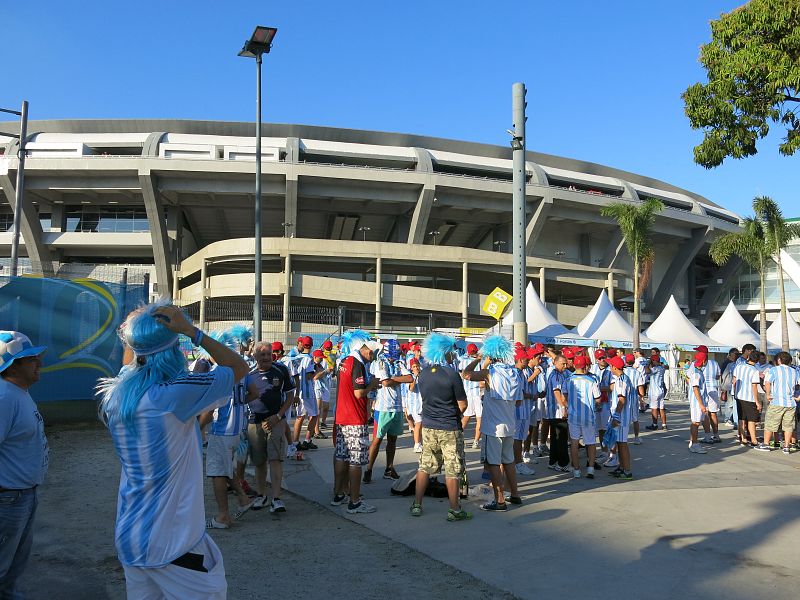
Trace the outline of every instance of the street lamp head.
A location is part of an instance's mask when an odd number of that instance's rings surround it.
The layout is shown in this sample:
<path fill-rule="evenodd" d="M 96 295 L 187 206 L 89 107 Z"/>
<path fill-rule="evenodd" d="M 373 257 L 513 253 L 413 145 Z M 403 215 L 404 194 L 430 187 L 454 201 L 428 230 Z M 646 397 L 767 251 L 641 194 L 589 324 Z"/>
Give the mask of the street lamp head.
<path fill-rule="evenodd" d="M 277 28 L 260 26 L 257 26 L 254 31 L 250 39 L 246 41 L 238 56 L 250 58 L 257 58 L 265 53 L 269 53 L 271 48 L 272 42 L 277 32 Z"/>

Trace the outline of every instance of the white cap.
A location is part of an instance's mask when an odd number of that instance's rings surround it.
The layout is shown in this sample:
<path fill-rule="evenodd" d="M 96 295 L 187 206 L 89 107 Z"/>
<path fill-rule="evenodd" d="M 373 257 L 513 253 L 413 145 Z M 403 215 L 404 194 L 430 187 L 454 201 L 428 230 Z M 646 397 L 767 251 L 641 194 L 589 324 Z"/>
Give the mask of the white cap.
<path fill-rule="evenodd" d="M 382 350 L 383 349 L 383 345 L 379 342 L 374 340 L 370 340 L 366 342 L 363 345 L 374 352 L 378 352 Z"/>

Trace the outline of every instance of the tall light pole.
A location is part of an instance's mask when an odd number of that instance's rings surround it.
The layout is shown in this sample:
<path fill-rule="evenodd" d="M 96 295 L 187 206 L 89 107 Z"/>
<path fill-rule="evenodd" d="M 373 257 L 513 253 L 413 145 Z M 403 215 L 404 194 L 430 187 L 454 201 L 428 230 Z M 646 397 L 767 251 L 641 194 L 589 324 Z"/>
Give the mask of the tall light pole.
<path fill-rule="evenodd" d="M 20 131 L 15 196 L 12 239 L 10 273 L 11 277 L 16 277 L 18 273 L 18 260 L 20 236 L 21 216 L 24 199 L 24 174 L 26 151 L 27 125 L 28 111 L 28 102 L 23 100 L 21 111 L 0 108 L 0 112 L 3 112 L 20 116 Z"/>
<path fill-rule="evenodd" d="M 427 233 L 431 236 L 433 237 L 433 245 L 436 246 L 437 239 L 440 234 L 440 230 L 433 230 Z"/>
<path fill-rule="evenodd" d="M 262 245 L 261 222 L 262 213 L 261 200 L 261 77 L 262 54 L 270 52 L 273 40 L 277 32 L 277 28 L 257 26 L 250 39 L 246 41 L 238 55 L 242 57 L 255 58 L 257 67 L 256 82 L 256 93 L 255 170 L 256 175 L 255 190 L 255 226 L 254 231 L 255 253 L 255 284 L 254 295 L 253 328 L 256 339 L 261 339 L 262 333 L 262 314 L 261 310 L 262 284 Z"/>
<path fill-rule="evenodd" d="M 371 227 L 366 226 L 362 226 L 358 228 L 358 231 L 363 233 L 363 241 L 366 241 L 366 238 L 367 232 L 371 230 Z"/>
<path fill-rule="evenodd" d="M 526 181 L 525 164 L 525 125 L 526 89 L 524 84 L 519 82 L 512 85 L 512 115 L 514 128 L 511 141 L 512 151 L 513 189 L 512 215 L 513 223 L 512 235 L 513 261 L 513 301 L 514 319 L 513 328 L 515 342 L 527 343 L 527 326 L 525 310 L 526 256 L 526 248 L 525 231 L 526 227 L 525 192 Z"/>

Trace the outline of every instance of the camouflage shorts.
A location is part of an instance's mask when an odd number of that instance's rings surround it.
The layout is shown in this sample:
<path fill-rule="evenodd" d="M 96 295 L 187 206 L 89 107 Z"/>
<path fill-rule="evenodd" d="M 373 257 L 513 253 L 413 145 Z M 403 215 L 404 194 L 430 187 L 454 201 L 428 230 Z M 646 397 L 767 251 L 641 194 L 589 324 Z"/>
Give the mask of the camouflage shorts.
<path fill-rule="evenodd" d="M 423 452 L 420 459 L 419 470 L 431 475 L 439 474 L 444 466 L 446 478 L 455 478 L 460 479 L 463 475 L 465 467 L 464 456 L 464 439 L 462 431 L 454 431 L 423 428 L 422 435 Z"/>

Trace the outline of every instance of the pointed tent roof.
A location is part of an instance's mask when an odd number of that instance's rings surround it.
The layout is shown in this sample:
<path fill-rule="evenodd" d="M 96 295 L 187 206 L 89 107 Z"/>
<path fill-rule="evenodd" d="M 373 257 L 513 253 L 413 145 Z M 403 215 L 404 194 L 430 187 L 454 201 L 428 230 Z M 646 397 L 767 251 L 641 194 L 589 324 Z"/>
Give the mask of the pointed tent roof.
<path fill-rule="evenodd" d="M 708 335 L 722 344 L 731 347 L 741 348 L 745 344 L 749 343 L 754 345 L 758 348 L 760 345 L 760 336 L 743 318 L 734 305 L 732 299 L 715 325 L 708 331 Z"/>
<path fill-rule="evenodd" d="M 711 348 L 721 344 L 699 330 L 688 320 L 672 295 L 662 312 L 644 333 L 653 340 L 660 342 L 693 347 L 704 345 Z"/>
<path fill-rule="evenodd" d="M 800 349 L 800 326 L 789 314 L 787 321 L 789 336 L 789 348 L 795 350 Z M 767 330 L 767 339 L 769 343 L 781 347 L 782 329 L 780 317 L 771 324 Z"/>
<path fill-rule="evenodd" d="M 526 300 L 525 304 L 526 312 L 526 319 L 529 335 L 558 336 L 567 333 L 568 329 L 561 324 L 548 310 L 534 289 L 532 283 L 529 282 L 526 289 Z M 502 326 L 511 326 L 515 320 L 513 308 L 502 319 Z"/>
<path fill-rule="evenodd" d="M 572 331 L 581 336 L 597 340 L 632 343 L 633 328 L 615 308 L 608 297 L 604 289 L 600 294 L 595 304 L 588 314 Z M 651 345 L 656 342 L 644 335 L 640 335 L 640 343 Z"/>

